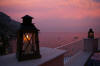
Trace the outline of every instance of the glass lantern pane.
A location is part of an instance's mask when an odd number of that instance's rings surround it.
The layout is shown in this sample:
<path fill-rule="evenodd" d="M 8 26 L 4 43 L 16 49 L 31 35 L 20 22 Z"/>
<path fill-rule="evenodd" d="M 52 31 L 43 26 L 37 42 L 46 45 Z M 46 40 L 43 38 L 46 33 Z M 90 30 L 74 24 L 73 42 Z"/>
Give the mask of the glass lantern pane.
<path fill-rule="evenodd" d="M 22 49 L 26 55 L 27 54 L 32 53 L 32 33 L 24 33 L 23 36 L 23 48 Z"/>
<path fill-rule="evenodd" d="M 93 33 L 90 33 L 90 36 L 93 36 Z"/>
<path fill-rule="evenodd" d="M 35 49 L 32 50 L 36 50 L 36 46 L 35 41 L 36 40 L 35 37 L 35 33 L 33 33 L 32 36 L 32 45 L 34 46 L 31 46 Z"/>

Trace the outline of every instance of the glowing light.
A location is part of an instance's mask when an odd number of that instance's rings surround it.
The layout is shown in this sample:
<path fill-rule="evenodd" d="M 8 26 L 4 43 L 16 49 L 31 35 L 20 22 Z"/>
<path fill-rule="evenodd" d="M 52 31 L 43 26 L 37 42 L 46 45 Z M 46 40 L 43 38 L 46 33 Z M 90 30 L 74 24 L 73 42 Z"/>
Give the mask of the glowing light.
<path fill-rule="evenodd" d="M 24 42 L 26 42 L 30 41 L 31 37 L 30 39 L 29 35 L 24 35 Z"/>

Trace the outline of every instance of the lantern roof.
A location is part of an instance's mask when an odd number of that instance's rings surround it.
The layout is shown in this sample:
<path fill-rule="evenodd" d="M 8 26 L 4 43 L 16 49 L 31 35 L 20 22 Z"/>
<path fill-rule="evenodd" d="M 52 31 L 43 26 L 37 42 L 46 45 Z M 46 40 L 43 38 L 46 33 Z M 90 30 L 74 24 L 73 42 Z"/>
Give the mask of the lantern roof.
<path fill-rule="evenodd" d="M 28 15 L 24 15 L 26 16 L 22 17 L 23 21 L 23 23 L 21 23 L 21 25 L 20 30 L 29 31 L 34 30 L 35 31 L 39 31 L 39 28 L 38 30 L 34 24 L 33 22 L 32 24 L 32 19 L 34 18 Z"/>
<path fill-rule="evenodd" d="M 94 32 L 92 28 L 91 29 L 90 27 L 89 32 Z"/>
<path fill-rule="evenodd" d="M 30 31 L 30 30 L 39 31 L 39 28 L 38 30 L 34 24 L 32 24 L 26 25 L 22 23 L 21 26 L 21 30 Z"/>
<path fill-rule="evenodd" d="M 22 19 L 26 18 L 25 19 L 27 18 L 30 19 L 34 19 L 34 18 L 28 15 L 26 15 L 22 17 Z"/>

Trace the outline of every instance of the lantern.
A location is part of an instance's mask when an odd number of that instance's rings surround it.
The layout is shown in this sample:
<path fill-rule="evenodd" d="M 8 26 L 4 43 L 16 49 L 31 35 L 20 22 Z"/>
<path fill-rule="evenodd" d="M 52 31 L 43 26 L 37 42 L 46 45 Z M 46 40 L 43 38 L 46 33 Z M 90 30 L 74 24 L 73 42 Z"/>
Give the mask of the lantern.
<path fill-rule="evenodd" d="M 94 39 L 94 32 L 90 27 L 88 34 L 88 38 Z"/>
<path fill-rule="evenodd" d="M 23 22 L 22 24 L 21 22 L 20 30 L 19 28 L 17 39 L 17 49 L 16 56 L 19 61 L 27 60 L 32 59 L 40 58 L 41 57 L 39 47 L 39 43 L 38 34 L 39 30 L 36 28 L 34 24 L 32 24 L 32 20 L 33 18 L 31 16 L 27 15 L 23 17 L 22 16 Z"/>

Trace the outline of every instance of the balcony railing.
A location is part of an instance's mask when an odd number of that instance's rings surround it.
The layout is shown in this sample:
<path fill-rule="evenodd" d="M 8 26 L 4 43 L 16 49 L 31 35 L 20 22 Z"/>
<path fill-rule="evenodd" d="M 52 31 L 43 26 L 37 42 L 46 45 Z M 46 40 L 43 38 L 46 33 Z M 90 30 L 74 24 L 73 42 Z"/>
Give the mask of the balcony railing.
<path fill-rule="evenodd" d="M 84 43 L 83 40 L 76 40 L 78 41 L 74 41 L 70 43 L 57 47 L 55 48 L 58 49 L 66 50 L 65 57 L 69 57 L 72 56 L 80 51 L 82 51 L 84 47 Z"/>

